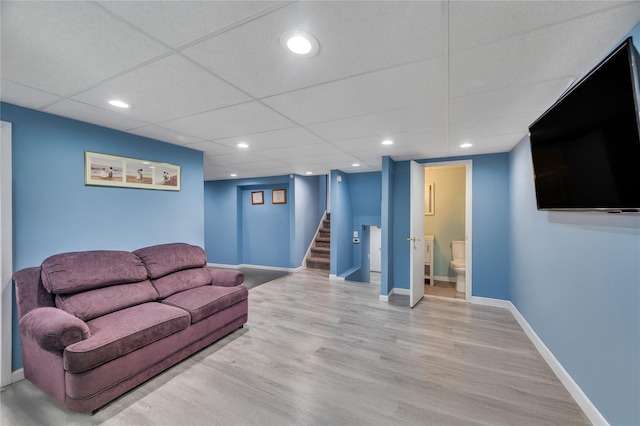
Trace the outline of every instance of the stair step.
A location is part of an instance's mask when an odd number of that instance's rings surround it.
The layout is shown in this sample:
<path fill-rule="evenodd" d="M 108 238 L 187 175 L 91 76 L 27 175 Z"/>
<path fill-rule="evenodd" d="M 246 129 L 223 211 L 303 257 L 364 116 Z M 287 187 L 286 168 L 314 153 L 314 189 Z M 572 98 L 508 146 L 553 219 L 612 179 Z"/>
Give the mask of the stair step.
<path fill-rule="evenodd" d="M 330 261 L 328 258 L 318 257 L 309 257 L 307 260 L 307 266 L 308 268 L 325 270 L 329 270 L 330 268 Z"/>
<path fill-rule="evenodd" d="M 326 231 L 321 229 L 319 232 L 319 237 L 322 238 L 330 238 L 330 231 Z"/>
<path fill-rule="evenodd" d="M 330 247 L 320 246 L 321 247 L 316 246 L 311 248 L 311 258 L 316 257 L 329 258 L 330 256 Z"/>
<path fill-rule="evenodd" d="M 330 220 L 323 220 L 323 228 L 331 229 L 330 228 Z"/>
<path fill-rule="evenodd" d="M 330 243 L 328 238 L 327 237 L 326 241 L 321 241 L 318 239 L 320 238 L 316 239 L 315 247 L 320 248 L 328 248 L 330 247 Z"/>

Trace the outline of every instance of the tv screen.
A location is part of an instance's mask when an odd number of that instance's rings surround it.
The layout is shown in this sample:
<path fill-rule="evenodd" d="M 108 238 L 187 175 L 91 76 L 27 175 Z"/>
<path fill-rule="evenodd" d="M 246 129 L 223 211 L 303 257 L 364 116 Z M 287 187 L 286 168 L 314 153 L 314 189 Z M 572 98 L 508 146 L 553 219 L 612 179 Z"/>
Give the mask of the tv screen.
<path fill-rule="evenodd" d="M 628 38 L 588 74 L 570 89 L 548 110 L 529 127 L 537 204 L 539 210 L 591 210 L 640 211 L 640 121 L 638 111 L 638 53 L 633 46 L 632 39 Z"/>

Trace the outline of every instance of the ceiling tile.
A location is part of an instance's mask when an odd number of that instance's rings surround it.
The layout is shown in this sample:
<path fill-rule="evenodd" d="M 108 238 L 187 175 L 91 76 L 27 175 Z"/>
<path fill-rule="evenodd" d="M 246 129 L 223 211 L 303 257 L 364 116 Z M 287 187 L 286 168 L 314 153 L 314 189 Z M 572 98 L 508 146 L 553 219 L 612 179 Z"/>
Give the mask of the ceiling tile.
<path fill-rule="evenodd" d="M 0 99 L 5 102 L 33 109 L 37 109 L 58 99 L 58 96 L 40 90 L 14 83 L 5 79 L 0 79 Z"/>
<path fill-rule="evenodd" d="M 444 14 L 439 2 L 350 2 L 296 2 L 270 14 L 188 48 L 182 52 L 207 67 L 226 80 L 259 98 L 388 67 L 443 55 L 442 26 Z M 320 50 L 317 56 L 310 58 L 299 58 L 279 46 L 279 38 L 283 33 L 293 29 L 308 31 L 319 40 Z"/>
<path fill-rule="evenodd" d="M 324 138 L 331 141 L 343 140 L 371 136 L 378 136 L 381 141 L 392 134 L 433 127 L 442 126 L 445 121 L 445 113 L 444 102 L 418 105 L 413 107 L 400 109 L 321 123 L 306 126 L 312 131 Z"/>
<path fill-rule="evenodd" d="M 149 125 L 130 130 L 129 133 L 135 134 L 146 137 L 164 141 L 169 143 L 181 145 L 193 144 L 199 142 L 203 142 L 203 139 L 199 138 L 157 125 Z"/>
<path fill-rule="evenodd" d="M 567 78 L 548 81 L 524 86 L 509 87 L 451 99 L 449 106 L 450 117 L 449 121 L 450 125 L 502 117 L 509 117 L 514 115 L 536 113 L 542 113 L 555 102 L 568 86 L 571 80 Z"/>
<path fill-rule="evenodd" d="M 259 155 L 265 158 L 286 161 L 291 158 L 310 157 L 318 156 L 322 155 L 341 154 L 344 152 L 329 143 L 322 143 L 313 145 L 295 146 L 291 147 L 266 150 L 259 152 Z"/>
<path fill-rule="evenodd" d="M 524 135 L 528 132 L 528 126 L 539 117 L 542 111 L 536 112 L 476 121 L 453 125 L 449 129 L 449 139 L 454 145 L 466 142 L 472 142 L 481 138 L 509 133 L 516 133 Z"/>
<path fill-rule="evenodd" d="M 129 117 L 124 114 L 101 109 L 90 105 L 83 104 L 79 102 L 67 99 L 44 108 L 43 111 L 53 114 L 62 116 L 118 130 L 127 131 L 130 129 L 142 127 L 148 125 L 148 123 Z"/>
<path fill-rule="evenodd" d="M 199 137 L 208 140 L 219 139 L 286 128 L 295 126 L 295 124 L 267 107 L 255 101 L 229 107 L 206 112 L 183 118 L 162 123 L 162 126 Z"/>
<path fill-rule="evenodd" d="M 228 27 L 238 25 L 267 11 L 278 2 L 272 1 L 110 1 L 99 1 L 101 5 L 147 32 L 151 35 L 175 48 L 194 40 Z"/>
<path fill-rule="evenodd" d="M 450 95 L 455 97 L 503 88 L 529 84 L 560 78 L 569 78 L 584 75 L 591 69 L 614 47 L 610 40 L 620 40 L 640 19 L 640 1 L 635 4 L 608 10 L 596 15 L 589 15 L 581 19 L 567 22 L 499 41 L 461 52 L 451 52 L 450 57 Z"/>
<path fill-rule="evenodd" d="M 437 147 L 441 145 L 446 147 L 446 143 L 445 126 L 431 128 L 408 132 L 391 134 L 387 137 L 395 142 L 393 145 L 382 145 L 380 138 L 370 137 L 358 138 L 334 142 L 334 145 L 347 152 L 359 156 L 362 151 L 373 152 L 378 156 L 391 155 L 399 149 L 411 146 Z"/>
<path fill-rule="evenodd" d="M 446 73 L 443 57 L 395 67 L 303 89 L 264 99 L 262 101 L 301 124 L 309 124 L 400 108 L 405 106 L 421 104 L 427 101 L 440 101 L 445 98 L 446 88 L 442 83 Z"/>
<path fill-rule="evenodd" d="M 249 144 L 251 153 L 264 150 L 284 147 L 299 146 L 323 143 L 323 140 L 307 130 L 301 127 L 293 127 L 285 129 L 264 132 L 223 139 L 216 139 L 215 142 L 224 145 L 235 148 L 237 144 L 243 142 Z"/>
<path fill-rule="evenodd" d="M 584 15 L 596 12 L 605 9 L 619 6 L 622 2 L 600 1 L 580 1 L 576 2 L 560 1 L 520 1 L 516 2 L 502 1 L 490 1 L 468 2 L 453 1 L 449 3 L 449 47 L 451 51 L 467 49 L 490 42 L 507 38 L 542 28 L 551 24 L 555 24 Z"/>
<path fill-rule="evenodd" d="M 187 116 L 200 112 L 248 101 L 249 97 L 183 57 L 176 55 L 172 55 L 120 76 L 74 96 L 73 99 L 99 107 L 108 106 L 108 99 L 120 99 L 135 106 L 129 113 L 132 117 L 152 123 L 156 123 Z M 163 85 L 159 91 L 159 81 Z"/>
<path fill-rule="evenodd" d="M 0 5 L 2 14 L 2 52 L 1 71 L 2 77 L 11 81 L 59 95 L 69 95 L 75 92 L 166 52 L 164 47 L 130 27 L 91 2 L 46 2 L 2 1 Z"/>

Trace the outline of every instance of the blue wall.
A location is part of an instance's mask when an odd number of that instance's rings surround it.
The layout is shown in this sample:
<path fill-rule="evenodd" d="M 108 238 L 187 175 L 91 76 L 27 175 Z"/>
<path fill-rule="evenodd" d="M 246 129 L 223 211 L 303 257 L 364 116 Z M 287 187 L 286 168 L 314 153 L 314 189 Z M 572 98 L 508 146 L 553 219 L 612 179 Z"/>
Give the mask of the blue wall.
<path fill-rule="evenodd" d="M 330 273 L 334 275 L 340 275 L 347 271 L 353 267 L 353 249 L 352 245 L 353 219 L 350 185 L 350 175 L 337 170 L 332 170 L 330 175 L 331 183 L 331 203 L 332 209 L 331 213 L 330 256 Z M 342 180 L 338 184 L 338 175 Z"/>
<path fill-rule="evenodd" d="M 148 245 L 179 241 L 204 246 L 203 161 L 201 152 L 93 125 L 3 103 L 0 112 L 1 119 L 12 123 L 13 157 L 13 248 L 14 270 L 40 265 L 45 258 L 59 252 L 101 249 L 134 250 Z M 180 192 L 91 186 L 84 186 L 84 151 L 91 151 L 181 165 L 181 188 Z M 16 321 L 14 316 L 13 369 L 23 367 Z"/>
<path fill-rule="evenodd" d="M 473 263 L 472 272 L 473 296 L 486 297 L 509 300 L 509 286 L 510 257 L 509 250 L 509 156 L 507 153 L 496 154 L 424 160 L 418 162 L 425 164 L 433 162 L 464 160 L 472 159 L 472 209 L 473 221 L 472 225 L 473 239 L 472 255 Z M 390 261 L 393 265 L 392 284 L 385 295 L 392 287 L 409 289 L 409 245 L 406 240 L 409 234 L 409 190 L 410 176 L 409 161 L 395 163 L 393 191 L 393 241 Z"/>
<path fill-rule="evenodd" d="M 292 204 L 291 196 L 287 196 L 287 204 L 272 204 L 272 190 L 277 189 L 285 189 L 289 195 L 289 184 L 279 184 L 274 186 L 261 186 L 260 190 L 264 192 L 264 204 L 252 205 L 251 194 L 255 189 L 243 189 L 241 194 L 242 200 L 242 264 L 281 267 L 290 267 L 290 222 L 289 211 Z"/>
<path fill-rule="evenodd" d="M 393 231 L 394 217 L 393 200 L 395 181 L 395 162 L 388 156 L 382 157 L 381 214 L 381 247 L 382 251 L 381 258 L 381 295 L 387 296 L 393 287 L 393 277 L 394 271 L 392 258 L 394 234 Z"/>
<path fill-rule="evenodd" d="M 382 176 L 381 172 L 370 172 L 368 173 L 355 173 L 349 175 L 349 196 L 351 201 L 352 213 L 352 228 L 350 236 L 353 238 L 353 231 L 357 231 L 360 238 L 360 244 L 354 244 L 350 239 L 349 244 L 352 248 L 353 254 L 353 264 L 350 266 L 357 269 L 345 278 L 353 281 L 370 282 L 369 258 L 369 230 L 367 226 L 381 226 L 381 196 Z"/>
<path fill-rule="evenodd" d="M 319 223 L 326 208 L 326 176 L 305 177 L 293 175 L 293 179 L 287 175 L 283 176 L 204 182 L 205 246 L 209 263 L 234 265 L 245 264 L 286 268 L 295 268 L 301 266 L 306 251 L 314 236 Z M 287 203 L 274 205 L 271 201 L 273 189 L 286 189 Z M 264 205 L 251 205 L 251 191 L 264 191 Z"/>
<path fill-rule="evenodd" d="M 640 217 L 591 212 L 578 213 L 537 211 L 529 141 L 526 137 L 510 154 L 511 174 L 511 300 L 569 374 L 611 424 L 640 425 L 640 266 Z"/>

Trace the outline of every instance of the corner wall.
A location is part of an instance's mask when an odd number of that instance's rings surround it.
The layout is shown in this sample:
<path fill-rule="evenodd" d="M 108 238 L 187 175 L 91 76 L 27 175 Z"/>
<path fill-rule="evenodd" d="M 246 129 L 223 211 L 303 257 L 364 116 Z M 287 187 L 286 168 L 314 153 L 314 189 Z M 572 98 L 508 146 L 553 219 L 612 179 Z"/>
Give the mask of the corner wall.
<path fill-rule="evenodd" d="M 204 182 L 205 244 L 209 263 L 232 265 L 246 264 L 284 268 L 296 268 L 301 266 L 306 252 L 326 208 L 326 176 L 305 177 L 294 175 L 215 181 Z M 286 204 L 272 204 L 272 193 L 273 189 L 286 189 Z M 264 204 L 253 206 L 250 194 L 255 191 L 264 191 Z"/>
<path fill-rule="evenodd" d="M 511 209 L 511 272 L 510 277 L 512 302 L 582 390 L 610 424 L 640 424 L 640 280 L 640 217 L 608 214 L 597 212 L 547 212 L 537 211 L 529 140 L 527 136 L 510 153 Z"/>
<path fill-rule="evenodd" d="M 149 245 L 172 242 L 183 242 L 204 246 L 203 159 L 201 152 L 174 145 L 8 104 L 1 103 L 1 120 L 12 122 L 13 152 L 13 241 L 14 271 L 27 267 L 40 265 L 45 258 L 61 252 L 103 249 L 133 250 Z M 181 165 L 181 188 L 180 192 L 93 186 L 84 186 L 84 151 L 91 151 Z M 16 319 L 14 315 L 13 350 L 13 370 L 23 367 Z"/>

